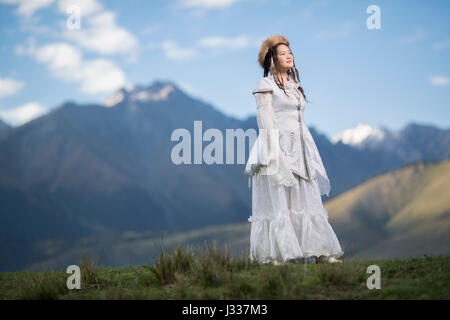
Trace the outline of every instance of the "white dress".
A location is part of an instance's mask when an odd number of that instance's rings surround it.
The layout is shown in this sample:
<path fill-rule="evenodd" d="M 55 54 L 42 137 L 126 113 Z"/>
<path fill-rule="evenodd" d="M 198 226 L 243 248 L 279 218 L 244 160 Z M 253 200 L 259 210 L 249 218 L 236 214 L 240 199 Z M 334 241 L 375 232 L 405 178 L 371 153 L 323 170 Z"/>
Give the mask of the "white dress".
<path fill-rule="evenodd" d="M 303 118 L 303 113 L 306 102 L 293 79 L 284 83 L 288 98 L 276 84 L 271 74 L 260 79 L 253 93 L 256 100 L 259 135 L 250 153 L 244 173 L 249 176 L 249 186 L 253 185 L 252 190 L 252 215 L 247 219 L 251 223 L 250 244 L 250 259 L 264 263 L 275 262 L 284 262 L 288 260 L 313 256 L 341 257 L 344 255 L 336 235 L 328 221 L 328 215 L 322 203 L 321 194 L 329 195 L 330 183 L 318 150 Z"/>

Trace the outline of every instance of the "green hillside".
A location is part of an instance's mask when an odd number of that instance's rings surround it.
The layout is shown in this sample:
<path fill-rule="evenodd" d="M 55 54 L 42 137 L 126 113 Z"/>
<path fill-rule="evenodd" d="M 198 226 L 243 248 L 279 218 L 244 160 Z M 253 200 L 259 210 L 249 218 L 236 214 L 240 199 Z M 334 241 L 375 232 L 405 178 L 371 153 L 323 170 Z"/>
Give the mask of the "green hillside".
<path fill-rule="evenodd" d="M 342 264 L 321 263 L 317 264 L 303 264 L 263 265 L 249 261 L 248 256 L 242 256 L 235 259 L 224 249 L 210 245 L 200 249 L 198 254 L 180 245 L 171 252 L 162 252 L 154 264 L 144 265 L 125 268 L 100 268 L 93 260 L 85 259 L 79 262 L 81 288 L 68 290 L 66 282 L 69 275 L 63 271 L 45 271 L 0 273 L 0 299 L 450 299 L 450 290 L 448 286 L 450 279 L 450 257 L 430 256 L 400 260 L 358 260 L 346 261 Z M 371 289 L 367 288 L 368 278 L 373 274 L 366 272 L 369 265 L 378 265 L 380 272 L 380 289 Z"/>

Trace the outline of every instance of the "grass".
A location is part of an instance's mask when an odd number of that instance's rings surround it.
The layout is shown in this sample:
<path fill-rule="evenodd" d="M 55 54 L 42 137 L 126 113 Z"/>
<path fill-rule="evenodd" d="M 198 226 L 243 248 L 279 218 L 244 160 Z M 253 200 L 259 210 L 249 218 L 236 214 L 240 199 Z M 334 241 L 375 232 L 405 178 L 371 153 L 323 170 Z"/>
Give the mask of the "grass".
<path fill-rule="evenodd" d="M 81 289 L 68 290 L 66 283 L 69 274 L 64 271 L 46 270 L 44 266 L 38 271 L 0 273 L 0 299 L 450 299 L 450 256 L 426 256 L 419 258 L 384 260 L 358 260 L 346 261 L 342 264 L 303 264 L 265 265 L 249 260 L 247 252 L 240 258 L 231 257 L 227 247 L 219 248 L 214 241 L 195 250 L 180 244 L 168 252 L 161 246 L 159 256 L 154 264 L 121 268 L 100 267 L 99 262 L 85 256 L 79 263 L 81 274 Z M 381 272 L 381 289 L 369 290 L 366 285 L 367 278 L 371 275 L 366 273 L 367 267 L 373 264 L 379 265 Z"/>

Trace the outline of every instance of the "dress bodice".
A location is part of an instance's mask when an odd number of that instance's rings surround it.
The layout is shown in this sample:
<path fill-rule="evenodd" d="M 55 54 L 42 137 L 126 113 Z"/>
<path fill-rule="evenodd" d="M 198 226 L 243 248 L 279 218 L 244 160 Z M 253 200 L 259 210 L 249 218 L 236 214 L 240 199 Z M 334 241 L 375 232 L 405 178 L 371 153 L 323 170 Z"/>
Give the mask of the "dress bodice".
<path fill-rule="evenodd" d="M 272 94 L 272 105 L 274 117 L 274 127 L 279 129 L 279 146 L 284 162 L 292 172 L 304 179 L 309 181 L 314 178 L 308 163 L 305 146 L 305 129 L 306 125 L 303 119 L 304 110 L 306 106 L 306 102 L 298 87 L 298 83 L 291 79 L 284 83 L 286 94 L 276 84 L 272 76 L 270 74 L 264 81 L 270 81 L 273 89 Z"/>
<path fill-rule="evenodd" d="M 252 93 L 254 94 L 271 92 L 271 103 L 273 129 L 274 128 L 279 130 L 279 141 L 280 166 L 286 166 L 291 172 L 296 174 L 305 180 L 310 181 L 319 175 L 318 179 L 319 185 L 324 193 L 328 194 L 329 190 L 329 181 L 319 153 L 311 134 L 308 129 L 303 116 L 306 106 L 306 102 L 302 94 L 298 88 L 299 84 L 291 79 L 284 83 L 285 90 L 287 95 L 277 86 L 272 75 L 260 79 Z M 258 161 L 252 154 L 246 167 L 246 173 L 249 173 L 249 165 Z"/>

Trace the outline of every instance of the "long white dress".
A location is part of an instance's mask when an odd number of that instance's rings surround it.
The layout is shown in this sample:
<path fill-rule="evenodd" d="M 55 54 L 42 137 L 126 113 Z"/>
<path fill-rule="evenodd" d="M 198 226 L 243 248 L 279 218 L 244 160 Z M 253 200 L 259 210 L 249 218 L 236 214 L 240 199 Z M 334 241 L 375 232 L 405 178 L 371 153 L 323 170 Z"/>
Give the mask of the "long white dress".
<path fill-rule="evenodd" d="M 297 85 L 292 79 L 284 83 L 288 98 L 276 84 L 272 75 L 260 79 L 253 93 L 256 100 L 259 135 L 251 151 L 244 172 L 249 178 L 252 186 L 252 215 L 247 219 L 251 223 L 250 244 L 250 259 L 265 263 L 287 261 L 291 259 L 307 258 L 311 256 L 342 257 L 344 254 L 336 235 L 328 221 L 328 215 L 322 203 L 321 194 L 329 195 L 330 183 L 318 150 L 303 118 L 306 102 Z"/>

